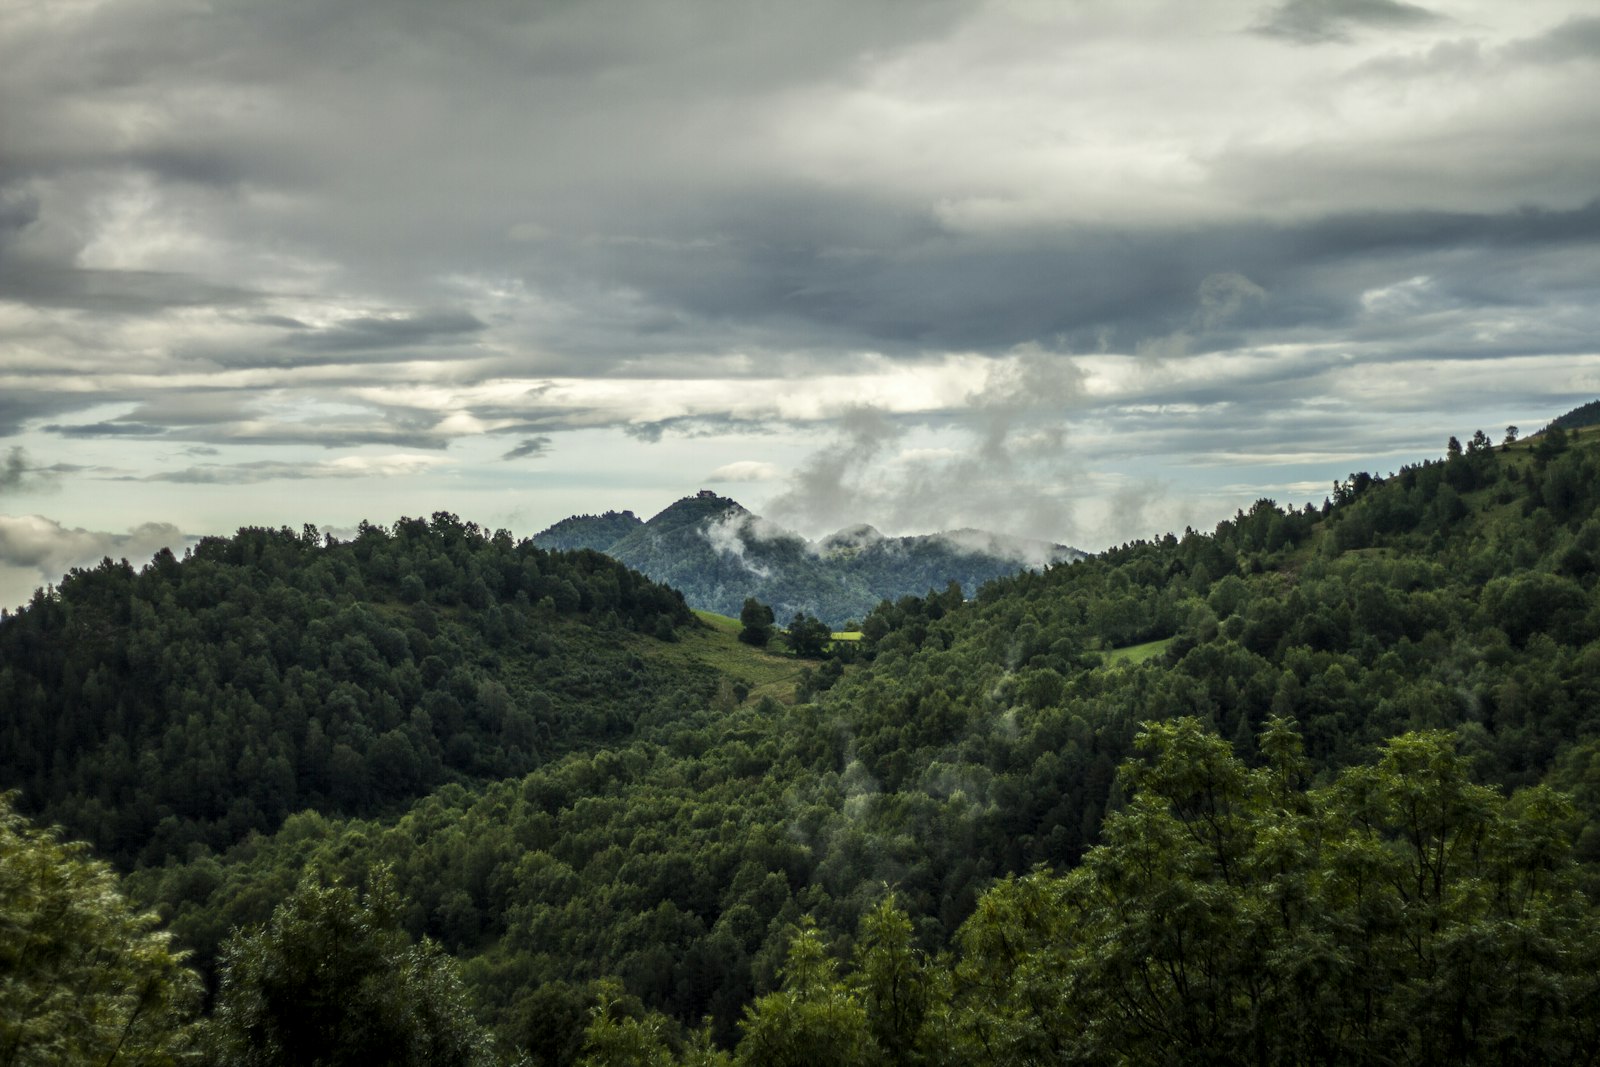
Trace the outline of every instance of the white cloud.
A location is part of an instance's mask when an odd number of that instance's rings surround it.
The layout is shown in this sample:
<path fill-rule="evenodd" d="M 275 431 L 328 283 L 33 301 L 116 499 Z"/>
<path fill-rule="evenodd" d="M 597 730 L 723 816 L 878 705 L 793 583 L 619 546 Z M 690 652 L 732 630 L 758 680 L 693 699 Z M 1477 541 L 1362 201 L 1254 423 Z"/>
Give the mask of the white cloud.
<path fill-rule="evenodd" d="M 191 539 L 170 523 L 145 523 L 122 534 L 67 527 L 56 521 L 39 515 L 0 515 L 0 605 L 19 606 L 30 598 L 34 590 L 58 581 L 71 568 L 93 566 L 105 557 L 129 559 L 137 567 L 164 547 L 180 552 Z"/>

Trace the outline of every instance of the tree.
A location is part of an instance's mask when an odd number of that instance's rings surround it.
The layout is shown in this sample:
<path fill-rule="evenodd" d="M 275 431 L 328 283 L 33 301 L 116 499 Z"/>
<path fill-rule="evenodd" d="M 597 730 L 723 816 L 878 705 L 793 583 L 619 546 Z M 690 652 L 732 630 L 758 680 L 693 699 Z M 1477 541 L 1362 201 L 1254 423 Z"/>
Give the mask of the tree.
<path fill-rule="evenodd" d="M 804 920 L 790 943 L 779 990 L 757 999 L 740 1025 L 744 1035 L 737 1050 L 736 1064 L 764 1067 L 809 1067 L 814 1064 L 830 1064 L 850 1067 L 872 1063 L 877 1052 L 864 1007 L 837 976 L 837 968 L 812 920 Z"/>
<path fill-rule="evenodd" d="M 490 1063 L 487 1036 L 472 1016 L 454 963 L 430 940 L 415 945 L 400 926 L 400 900 L 386 871 L 378 870 L 365 895 L 337 882 L 326 884 L 308 874 L 262 928 L 237 933 L 223 952 L 220 989 L 210 1035 L 214 1060 L 227 1067 L 267 1067 L 271 1065 L 469 1065 Z"/>
<path fill-rule="evenodd" d="M 605 979 L 599 983 L 598 1002 L 590 1011 L 590 1022 L 584 1033 L 584 1055 L 578 1067 L 731 1067 L 733 1058 L 713 1045 L 709 1029 L 704 1028 L 692 1035 L 681 1056 L 673 1054 L 677 1027 L 660 1013 L 641 1011 L 636 998 L 628 997 L 615 979 Z"/>
<path fill-rule="evenodd" d="M 784 635 L 784 640 L 797 656 L 810 657 L 817 657 L 823 654 L 826 644 L 831 638 L 831 629 L 820 620 L 801 612 L 794 617 Z"/>
<path fill-rule="evenodd" d="M 1005 1062 L 1406 1063 L 1589 1063 L 1600 1048 L 1595 908 L 1578 892 L 1577 871 L 1561 828 L 1572 818 L 1569 804 L 1542 787 L 1509 798 L 1473 782 L 1448 733 L 1415 733 L 1389 740 L 1377 765 L 1350 768 L 1324 790 L 1304 790 L 1308 769 L 1291 722 L 1274 717 L 1259 740 L 1265 765 L 1252 771 L 1195 719 L 1148 724 L 1138 740 L 1151 759 L 1124 767 L 1122 779 L 1134 799 L 1104 823 L 1102 847 L 1091 850 L 1080 867 L 1058 880 L 1041 872 L 991 889 L 963 929 L 963 1040 Z"/>
<path fill-rule="evenodd" d="M 740 616 L 743 628 L 737 637 L 740 641 L 758 648 L 765 648 L 773 637 L 775 617 L 772 608 L 751 597 L 745 600 Z"/>
<path fill-rule="evenodd" d="M 912 945 L 912 924 L 891 893 L 861 919 L 856 954 L 855 990 L 867 1014 L 868 1025 L 885 1064 L 895 1067 L 909 1067 L 929 1061 L 925 1046 L 934 1041 L 925 1031 L 933 998 L 927 961 Z"/>
<path fill-rule="evenodd" d="M 115 874 L 106 864 L 89 858 L 84 844 L 62 844 L 52 832 L 37 831 L 12 810 L 12 794 L 0 794 L 0 1066 L 43 1064 L 167 1065 L 184 1059 L 193 1042 L 192 1021 L 199 1002 L 199 980 L 171 947 L 153 912 L 135 912 L 123 896 Z"/>

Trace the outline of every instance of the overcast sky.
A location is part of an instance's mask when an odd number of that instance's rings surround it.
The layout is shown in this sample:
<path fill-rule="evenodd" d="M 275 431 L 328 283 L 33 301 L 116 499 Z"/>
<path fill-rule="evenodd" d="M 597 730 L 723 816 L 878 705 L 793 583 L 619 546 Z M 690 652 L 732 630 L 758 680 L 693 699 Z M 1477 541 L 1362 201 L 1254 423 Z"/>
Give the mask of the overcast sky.
<path fill-rule="evenodd" d="M 812 535 L 860 521 L 900 534 L 970 525 L 1095 549 L 1128 538 L 1209 525 L 1259 497 L 1320 503 L 1334 477 L 1438 456 L 1448 435 L 1527 429 L 1600 394 L 1600 20 L 1594 0 L 1237 0 L 1067 0 L 1003 3 L 914 0 L 454 0 L 0 0 L 0 603 L 15 604 L 68 567 L 254 524 L 345 528 L 443 509 L 526 536 L 569 513 L 628 507 L 644 515 L 705 486 Z"/>

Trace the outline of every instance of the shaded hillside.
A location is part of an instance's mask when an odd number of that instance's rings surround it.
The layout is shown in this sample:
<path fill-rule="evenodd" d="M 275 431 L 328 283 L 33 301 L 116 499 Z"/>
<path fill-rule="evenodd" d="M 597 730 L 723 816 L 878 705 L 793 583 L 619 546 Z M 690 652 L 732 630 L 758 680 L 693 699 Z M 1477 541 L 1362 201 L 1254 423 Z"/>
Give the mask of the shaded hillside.
<path fill-rule="evenodd" d="M 644 524 L 630 511 L 608 511 L 601 515 L 586 515 L 572 516 L 562 520 L 536 535 L 533 540 L 537 546 L 549 550 L 573 551 L 583 549 L 603 551 Z"/>
<path fill-rule="evenodd" d="M 1600 399 L 1583 405 L 1551 421 L 1547 429 L 1558 428 L 1564 430 L 1571 430 L 1600 424 Z"/>
<path fill-rule="evenodd" d="M 196 843 L 220 849 L 303 808 L 356 815 L 391 810 L 445 783 L 520 774 L 577 745 L 625 738 L 639 714 L 680 698 L 679 686 L 708 684 L 643 664 L 624 639 L 637 632 L 668 639 L 693 619 L 679 595 L 596 553 L 552 554 L 439 512 L 430 521 L 403 518 L 390 530 L 368 525 L 349 543 L 287 530 L 253 529 L 202 541 L 181 561 L 165 550 L 139 572 L 124 561 L 73 572 L 0 627 L 0 789 L 21 788 L 24 808 L 63 825 L 121 863 L 183 855 Z"/>
<path fill-rule="evenodd" d="M 704 492 L 676 502 L 644 524 L 630 526 L 584 517 L 568 519 L 535 536 L 535 543 L 549 548 L 582 541 L 657 580 L 681 590 L 691 605 L 722 614 L 737 615 L 745 599 L 752 596 L 772 606 L 780 624 L 803 612 L 839 626 L 850 619 L 858 620 L 880 602 L 944 588 L 953 581 L 970 593 L 992 579 L 1082 555 L 1064 546 L 967 530 L 913 537 L 885 537 L 869 526 L 851 527 L 814 543 L 757 516 L 731 499 Z M 613 528 L 624 528 L 623 537 L 603 546 L 597 540 Z"/>

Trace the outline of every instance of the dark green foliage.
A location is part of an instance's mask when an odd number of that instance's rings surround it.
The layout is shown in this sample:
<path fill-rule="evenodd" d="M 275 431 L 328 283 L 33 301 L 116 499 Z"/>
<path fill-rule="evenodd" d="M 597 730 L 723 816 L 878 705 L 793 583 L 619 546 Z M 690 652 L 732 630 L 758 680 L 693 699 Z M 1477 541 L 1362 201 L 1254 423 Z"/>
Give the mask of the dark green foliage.
<path fill-rule="evenodd" d="M 801 612 L 794 617 L 784 634 L 784 641 L 797 656 L 816 658 L 822 655 L 831 639 L 831 630 L 824 622 Z"/>
<path fill-rule="evenodd" d="M 912 947 L 910 918 L 887 898 L 861 918 L 852 973 L 842 974 L 818 929 L 806 919 L 791 936 L 779 988 L 751 1005 L 731 1060 L 737 1064 L 1166 1064 L 1582 1064 L 1600 1052 L 1600 915 L 1578 888 L 1579 872 L 1560 827 L 1571 815 L 1563 799 L 1541 787 L 1507 797 L 1473 782 L 1450 737 L 1431 731 L 1387 741 L 1377 762 L 1347 769 L 1325 788 L 1306 789 L 1310 771 L 1291 721 L 1274 718 L 1262 733 L 1261 766 L 1251 769 L 1194 718 L 1149 725 L 1138 741 L 1145 758 L 1121 769 L 1129 805 L 1106 820 L 1104 842 L 1064 877 L 1038 870 L 985 891 L 955 939 L 955 954 L 930 958 Z M 711 1061 L 675 1053 L 671 1023 L 647 1013 L 625 1028 L 603 1007 L 589 1028 L 591 1047 L 633 1052 L 630 1062 L 668 1064 Z"/>
<path fill-rule="evenodd" d="M 742 628 L 737 637 L 743 643 L 762 649 L 766 648 L 774 634 L 774 613 L 771 607 L 760 602 L 753 597 L 745 598 L 739 617 Z"/>
<path fill-rule="evenodd" d="M 1564 430 L 1572 430 L 1596 425 L 1600 425 L 1600 400 L 1595 400 L 1580 406 L 1551 421 L 1548 428 L 1558 428 Z"/>
<path fill-rule="evenodd" d="M 0 794 L 0 1066 L 17 1067 L 51 1064 L 116 1064 L 163 1067 L 188 1060 L 193 1044 L 193 1019 L 198 1007 L 200 984 L 150 913 L 135 910 L 124 898 L 116 876 L 105 863 L 90 859 L 84 846 L 62 844 L 53 833 L 37 831 L 12 810 L 12 794 Z"/>
<path fill-rule="evenodd" d="M 989 583 L 968 600 L 960 587 L 883 601 L 864 618 L 854 661 L 794 666 L 798 704 L 746 699 L 735 667 L 722 680 L 664 669 L 704 635 L 666 646 L 593 609 L 596 585 L 570 573 L 520 613 L 492 588 L 488 608 L 440 603 L 426 561 L 414 564 L 425 594 L 410 605 L 384 600 L 423 688 L 419 711 L 469 737 L 477 708 L 505 716 L 501 734 L 538 744 L 540 762 L 514 776 L 466 775 L 427 785 L 427 753 L 405 731 L 367 750 L 342 737 L 340 789 L 417 781 L 430 793 L 351 817 L 336 808 L 287 816 L 278 831 L 145 867 L 127 881 L 209 965 L 231 926 L 262 923 L 312 866 L 354 882 L 374 863 L 392 866 L 406 932 L 434 938 L 462 960 L 462 978 L 501 1040 L 540 1063 L 779 1061 L 825 1036 L 839 1062 L 1357 1062 L 1369 1060 L 1564 1061 L 1587 1049 L 1593 918 L 1562 838 L 1570 831 L 1584 861 L 1600 860 L 1600 588 L 1600 470 L 1595 443 L 1580 437 L 1556 454 L 1492 448 L 1473 434 L 1453 459 L 1342 480 L 1321 509 L 1258 501 L 1214 529 L 1125 544 L 1087 561 Z M 777 662 L 727 641 L 722 662 Z M 1546 778 L 1572 790 L 1574 809 L 1536 787 Z M 562 753 L 543 731 L 577 722 Z M 504 643 L 488 639 L 499 607 Z"/>
<path fill-rule="evenodd" d="M 223 954 L 220 989 L 208 1032 L 211 1057 L 221 1067 L 328 1067 L 370 1065 L 463 1067 L 490 1063 L 488 1036 L 473 1018 L 453 962 L 432 943 L 413 944 L 399 925 L 401 902 L 381 871 L 365 895 L 339 883 L 324 885 L 308 877 L 276 908 L 265 927 L 236 934 Z"/>
<path fill-rule="evenodd" d="M 1511 799 L 1473 782 L 1450 737 L 1433 731 L 1387 741 L 1377 764 L 1350 768 L 1326 789 L 1302 791 L 1309 771 L 1289 722 L 1274 719 L 1262 735 L 1263 766 L 1251 771 L 1192 718 L 1150 727 L 1140 741 L 1150 760 L 1126 771 L 1132 804 L 1108 821 L 1101 847 L 1060 883 L 1067 943 L 1037 946 L 1063 965 L 1064 1019 L 1039 1022 L 1068 1029 L 1060 1038 L 1088 1059 L 1101 1061 L 1245 1063 L 1585 1063 L 1598 1049 L 1600 936 L 1594 909 L 1577 891 L 1576 870 L 1560 828 L 1568 816 L 1560 799 L 1539 788 Z"/>
<path fill-rule="evenodd" d="M 165 551 L 139 573 L 122 561 L 75 572 L 0 626 L 0 784 L 22 788 L 22 802 L 124 864 L 182 856 L 196 843 L 221 849 L 254 831 L 269 831 L 302 806 L 361 815 L 389 809 L 444 783 L 524 773 L 552 753 L 628 734 L 632 717 L 675 687 L 671 677 L 645 666 L 622 646 L 626 631 L 660 635 L 692 620 L 680 596 L 595 553 L 551 554 L 440 512 L 430 522 L 403 518 L 392 531 L 365 525 L 355 540 L 341 544 L 308 531 L 244 529 L 231 538 L 204 539 L 182 563 Z M 622 707 L 618 694 L 651 693 Z"/>
<path fill-rule="evenodd" d="M 629 535 L 644 524 L 631 511 L 608 511 L 601 515 L 583 515 L 568 517 L 535 535 L 532 540 L 540 548 L 568 551 L 586 549 L 604 552 L 611 546 Z"/>

